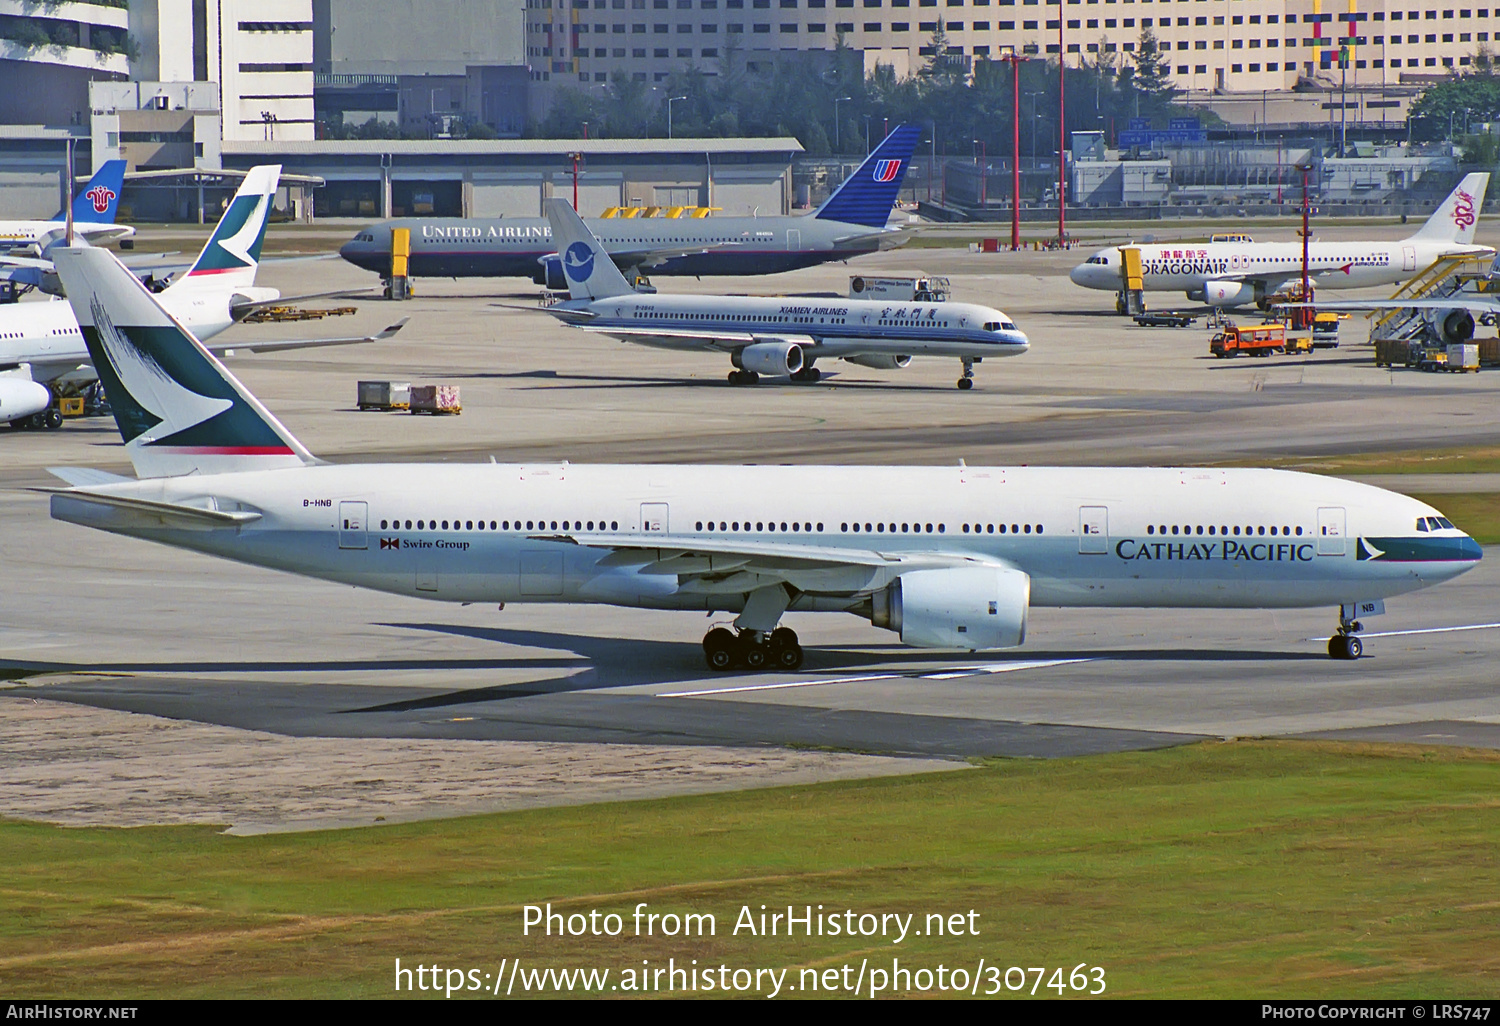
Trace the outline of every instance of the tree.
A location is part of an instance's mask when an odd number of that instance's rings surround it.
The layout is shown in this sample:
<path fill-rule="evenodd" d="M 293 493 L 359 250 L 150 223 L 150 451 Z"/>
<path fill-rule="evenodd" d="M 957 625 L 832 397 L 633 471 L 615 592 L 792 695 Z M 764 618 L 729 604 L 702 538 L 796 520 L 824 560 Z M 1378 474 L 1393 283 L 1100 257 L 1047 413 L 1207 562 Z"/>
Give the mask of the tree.
<path fill-rule="evenodd" d="M 1168 58 L 1150 28 L 1143 28 L 1132 60 L 1134 67 L 1131 84 L 1140 95 L 1144 106 L 1159 108 L 1172 104 L 1182 91 L 1172 83 Z"/>

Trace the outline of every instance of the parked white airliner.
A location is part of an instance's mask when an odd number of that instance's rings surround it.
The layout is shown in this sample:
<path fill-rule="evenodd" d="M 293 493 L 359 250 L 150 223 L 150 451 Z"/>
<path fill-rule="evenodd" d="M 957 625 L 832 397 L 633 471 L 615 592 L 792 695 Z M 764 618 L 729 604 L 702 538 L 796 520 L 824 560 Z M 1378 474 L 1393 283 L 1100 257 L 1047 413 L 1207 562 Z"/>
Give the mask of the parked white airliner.
<path fill-rule="evenodd" d="M 279 164 L 254 167 L 246 176 L 216 228 L 191 268 L 159 294 L 159 302 L 172 316 L 202 340 L 219 334 L 256 309 L 282 300 L 279 290 L 254 285 L 267 219 L 280 174 Z M 70 303 L 56 299 L 0 305 L 0 371 L 22 372 L 16 379 L 56 388 L 93 382 L 96 376 Z M 400 330 L 398 324 L 373 337 L 224 343 L 214 349 L 261 352 L 373 341 Z M 22 425 L 20 415 L 10 419 L 4 416 L 4 392 L 24 387 L 0 376 L 0 420 Z M 47 427 L 62 426 L 60 414 L 45 423 Z M 33 400 L 37 393 L 32 389 L 25 392 Z"/>
<path fill-rule="evenodd" d="M 73 199 L 71 210 L 62 210 L 50 220 L 0 220 L 0 253 L 29 253 L 40 257 L 48 247 L 65 239 L 67 231 L 71 229 L 74 238 L 97 244 L 132 236 L 135 228 L 115 223 L 127 161 L 120 159 L 104 161 L 86 185 Z"/>
<path fill-rule="evenodd" d="M 1445 256 L 1494 255 L 1494 248 L 1473 244 L 1475 228 L 1489 179 L 1489 173 L 1468 174 L 1415 234 L 1400 241 L 1309 242 L 1309 277 L 1315 292 L 1324 289 L 1352 289 L 1403 282 Z M 1218 307 L 1235 307 L 1254 303 L 1263 306 L 1268 296 L 1302 276 L 1302 242 L 1266 243 L 1241 242 L 1179 243 L 1139 246 L 1143 291 L 1183 291 L 1189 299 Z M 1125 309 L 1122 247 L 1100 249 L 1071 271 L 1070 280 L 1083 287 L 1117 293 L 1120 312 Z"/>
<path fill-rule="evenodd" d="M 786 376 L 798 382 L 816 382 L 822 374 L 813 364 L 821 357 L 879 369 L 904 369 L 913 355 L 957 357 L 964 367 L 958 388 L 973 388 L 973 365 L 985 358 L 1025 353 L 1029 341 L 1004 312 L 989 307 L 955 302 L 900 303 L 825 298 L 686 295 L 675 296 L 635 291 L 579 216 L 564 199 L 546 200 L 545 210 L 572 298 L 546 307 L 545 311 L 574 326 L 637 344 L 673 349 L 704 350 L 728 354 L 736 369 L 728 374 L 730 384 L 754 384 L 761 375 Z"/>
<path fill-rule="evenodd" d="M 315 459 L 108 251 L 72 247 L 55 258 L 139 479 L 74 468 L 53 471 L 72 486 L 51 496 L 51 515 L 57 519 L 290 572 L 406 595 L 452 601 L 601 603 L 636 607 L 737 612 L 736 631 L 715 627 L 703 640 L 708 665 L 796 668 L 803 657 L 794 632 L 777 625 L 786 610 L 843 611 L 867 618 L 914 646 L 971 650 L 1010 648 L 1023 643 L 1030 606 L 1342 607 L 1329 652 L 1338 659 L 1359 656 L 1358 610 L 1456 576 L 1481 559 L 1480 546 L 1423 502 L 1363 484 L 1273 470 L 911 467 L 532 465 L 327 465 Z"/>

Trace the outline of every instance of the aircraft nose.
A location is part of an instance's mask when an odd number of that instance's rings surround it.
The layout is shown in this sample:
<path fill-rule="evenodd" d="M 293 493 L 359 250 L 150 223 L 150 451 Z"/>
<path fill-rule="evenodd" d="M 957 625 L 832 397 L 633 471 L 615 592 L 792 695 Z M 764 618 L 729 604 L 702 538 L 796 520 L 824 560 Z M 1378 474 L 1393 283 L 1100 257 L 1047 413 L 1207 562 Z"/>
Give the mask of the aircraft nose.
<path fill-rule="evenodd" d="M 1089 269 L 1087 264 L 1081 264 L 1074 267 L 1070 273 L 1070 278 L 1076 285 L 1085 286 L 1089 285 L 1087 278 Z"/>

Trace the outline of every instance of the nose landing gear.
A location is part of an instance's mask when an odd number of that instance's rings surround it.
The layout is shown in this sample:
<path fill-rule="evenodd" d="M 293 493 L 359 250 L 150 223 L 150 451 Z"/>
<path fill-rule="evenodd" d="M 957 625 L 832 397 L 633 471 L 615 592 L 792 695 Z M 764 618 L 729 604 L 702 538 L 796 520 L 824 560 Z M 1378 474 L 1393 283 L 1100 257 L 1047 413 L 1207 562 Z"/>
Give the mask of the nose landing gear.
<path fill-rule="evenodd" d="M 703 641 L 705 660 L 710 669 L 719 672 L 727 672 L 740 667 L 753 671 L 768 669 L 794 671 L 802 665 L 803 655 L 796 633 L 788 627 L 778 627 L 769 632 L 748 630 L 735 631 L 722 627 L 716 627 L 708 632 Z"/>
<path fill-rule="evenodd" d="M 973 358 L 962 358 L 963 371 L 962 376 L 957 383 L 957 387 L 961 390 L 969 390 L 973 388 L 974 380 L 973 365 L 975 361 Z"/>
<path fill-rule="evenodd" d="M 1345 618 L 1341 612 L 1339 629 L 1328 641 L 1328 653 L 1331 658 L 1342 660 L 1355 660 L 1362 656 L 1362 642 L 1356 634 L 1364 628 L 1359 621 Z"/>

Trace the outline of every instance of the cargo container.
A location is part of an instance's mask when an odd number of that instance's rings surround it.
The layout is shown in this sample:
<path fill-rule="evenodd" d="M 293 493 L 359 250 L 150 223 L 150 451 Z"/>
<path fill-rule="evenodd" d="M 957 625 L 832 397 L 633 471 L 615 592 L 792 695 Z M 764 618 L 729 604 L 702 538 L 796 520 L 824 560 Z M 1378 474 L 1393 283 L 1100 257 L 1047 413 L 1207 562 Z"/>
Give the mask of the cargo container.
<path fill-rule="evenodd" d="M 357 405 L 360 410 L 397 410 L 410 408 L 411 384 L 404 382 L 378 381 L 359 381 L 357 387 Z"/>
<path fill-rule="evenodd" d="M 1480 366 L 1479 355 L 1479 345 L 1472 343 L 1448 344 L 1446 352 L 1446 369 L 1453 372 L 1477 372 Z"/>
<path fill-rule="evenodd" d="M 458 386 L 439 385 L 419 385 L 410 387 L 410 413 L 425 413 L 437 415 L 442 414 L 461 414 L 460 394 Z"/>

